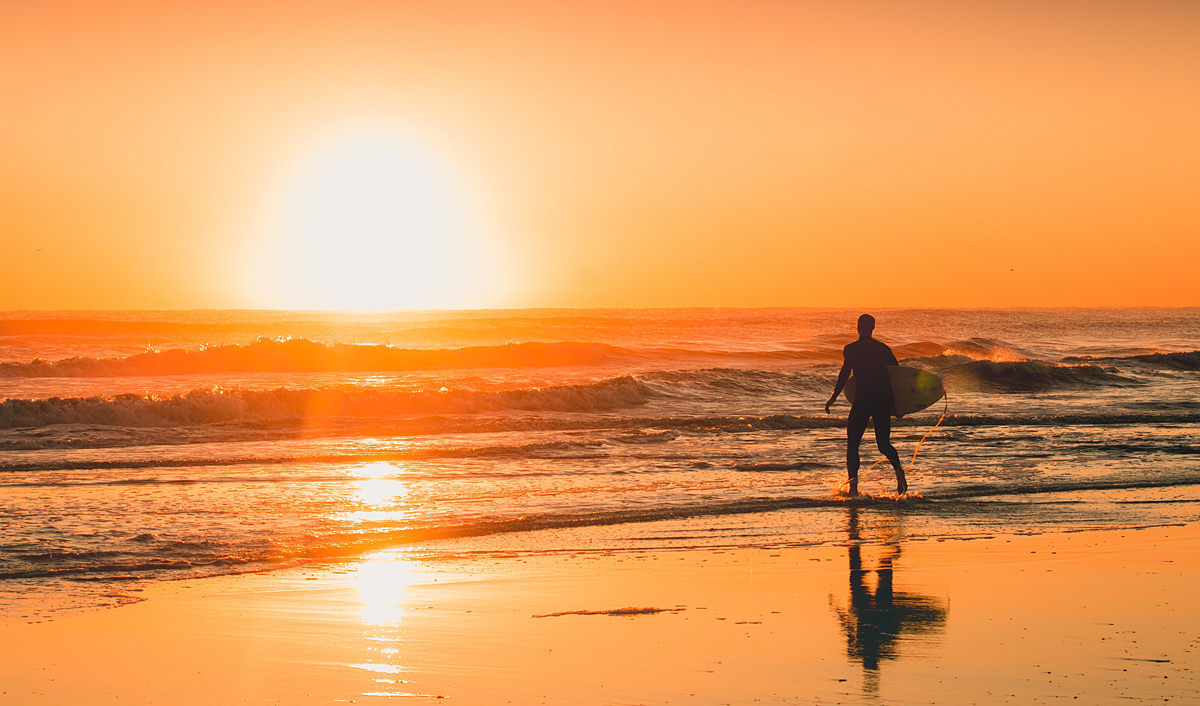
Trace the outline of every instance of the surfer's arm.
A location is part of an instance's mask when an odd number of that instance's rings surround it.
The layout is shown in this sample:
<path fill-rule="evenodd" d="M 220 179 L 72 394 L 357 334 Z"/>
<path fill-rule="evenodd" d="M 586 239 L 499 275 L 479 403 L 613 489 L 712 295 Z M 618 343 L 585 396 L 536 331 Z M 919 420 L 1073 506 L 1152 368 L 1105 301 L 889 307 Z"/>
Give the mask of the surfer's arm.
<path fill-rule="evenodd" d="M 840 372 L 832 395 L 825 405 L 826 414 L 830 412 L 830 408 L 846 385 L 851 373 L 851 366 L 847 360 L 843 365 Z"/>
<path fill-rule="evenodd" d="M 884 344 L 882 345 L 883 359 L 884 365 L 897 366 L 900 364 L 899 363 L 894 353 L 888 345 Z"/>

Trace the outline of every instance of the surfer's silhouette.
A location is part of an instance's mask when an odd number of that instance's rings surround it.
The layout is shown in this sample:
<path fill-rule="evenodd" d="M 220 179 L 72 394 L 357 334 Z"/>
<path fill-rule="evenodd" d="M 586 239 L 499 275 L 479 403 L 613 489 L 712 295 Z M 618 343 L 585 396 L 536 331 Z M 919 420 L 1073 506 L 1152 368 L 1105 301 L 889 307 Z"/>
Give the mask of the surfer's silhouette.
<path fill-rule="evenodd" d="M 868 422 L 873 420 L 875 436 L 879 451 L 891 462 L 896 474 L 898 495 L 907 492 L 907 483 L 898 453 L 890 441 L 891 415 L 893 407 L 892 390 L 887 369 L 887 365 L 898 365 L 898 361 L 887 345 L 872 338 L 875 320 L 870 314 L 862 314 L 856 323 L 860 339 L 844 346 L 844 363 L 839 374 L 833 394 L 824 406 L 827 414 L 853 373 L 857 383 L 847 425 L 847 460 L 849 491 L 852 496 L 858 494 L 858 472 L 860 465 L 859 446 Z"/>

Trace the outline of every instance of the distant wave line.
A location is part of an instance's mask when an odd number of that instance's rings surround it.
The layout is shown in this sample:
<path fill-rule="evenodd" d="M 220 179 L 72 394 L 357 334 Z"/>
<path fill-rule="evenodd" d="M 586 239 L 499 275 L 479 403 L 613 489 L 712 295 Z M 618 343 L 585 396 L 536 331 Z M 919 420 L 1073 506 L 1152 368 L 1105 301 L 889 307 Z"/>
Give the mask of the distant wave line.
<path fill-rule="evenodd" d="M 592 342 L 553 342 L 531 341 L 494 345 L 447 348 L 404 348 L 381 344 L 326 343 L 302 338 L 277 339 L 261 338 L 246 344 L 224 344 L 197 348 L 150 351 L 124 357 L 102 358 L 83 356 L 52 361 L 42 360 L 0 362 L 0 377 L 27 378 L 60 377 L 166 376 L 226 373 L 404 372 L 458 369 L 582 367 L 631 363 L 674 365 L 726 361 L 772 361 L 780 363 L 834 364 L 841 361 L 841 345 L 826 341 L 761 343 L 755 348 L 707 348 L 682 344 L 635 347 Z M 1055 366 L 1057 362 L 1040 360 L 1033 351 L 1000 340 L 979 338 L 949 342 L 919 341 L 895 345 L 897 357 L 918 364 L 944 368 L 974 361 L 999 365 L 1030 363 Z M 1180 370 L 1200 370 L 1200 351 L 1099 358 L 1074 357 L 1061 360 L 1073 366 L 1128 362 Z"/>

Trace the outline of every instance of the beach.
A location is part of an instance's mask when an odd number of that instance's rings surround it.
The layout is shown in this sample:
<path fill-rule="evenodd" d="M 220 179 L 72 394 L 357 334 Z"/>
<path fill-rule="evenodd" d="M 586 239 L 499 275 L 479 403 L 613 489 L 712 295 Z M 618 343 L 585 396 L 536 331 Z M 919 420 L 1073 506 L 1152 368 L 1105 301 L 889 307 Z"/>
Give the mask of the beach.
<path fill-rule="evenodd" d="M 852 511 L 862 525 L 860 540 L 782 549 L 592 552 L 585 531 L 531 539 L 542 551 L 486 550 L 455 541 L 277 572 L 162 584 L 141 594 L 142 602 L 114 609 L 73 613 L 38 622 L 7 618 L 2 628 L 2 703 L 365 703 L 395 700 L 482 704 L 663 703 L 1012 703 L 1192 701 L 1196 695 L 1199 532 L 1195 525 L 1039 535 L 1010 534 L 967 541 L 909 541 L 896 534 L 894 509 L 866 508 Z M 876 571 L 887 563 L 893 572 L 890 601 Z"/>
<path fill-rule="evenodd" d="M 0 705 L 457 703 L 462 704 L 890 704 L 1200 703 L 1200 286 L 1200 130 L 1200 2 L 725 2 L 167 2 L 0 2 L 0 242 L 8 264 L 0 281 Z"/>
<path fill-rule="evenodd" d="M 846 403 L 823 411 L 858 314 L 841 310 L 533 310 L 352 315 L 311 312 L 118 312 L 0 315 L 0 617 L 3 621 L 2 703 L 325 703 L 444 698 L 460 703 L 1038 702 L 1192 698 L 1197 533 L 1200 313 L 1195 310 L 880 311 L 878 335 L 904 364 L 945 380 L 946 398 L 894 423 L 891 437 L 907 469 L 910 492 L 901 498 L 868 433 L 858 497 L 845 493 Z"/>

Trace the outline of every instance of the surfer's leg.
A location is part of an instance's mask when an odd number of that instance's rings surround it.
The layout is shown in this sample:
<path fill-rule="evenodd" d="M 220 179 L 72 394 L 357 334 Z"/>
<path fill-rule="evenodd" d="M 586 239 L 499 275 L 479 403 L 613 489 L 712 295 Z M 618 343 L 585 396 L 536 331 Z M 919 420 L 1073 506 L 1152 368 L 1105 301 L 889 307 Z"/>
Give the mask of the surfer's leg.
<path fill-rule="evenodd" d="M 847 435 L 847 464 L 850 494 L 857 494 L 858 472 L 860 465 L 859 445 L 864 434 L 870 415 L 867 409 L 852 407 L 848 416 Z"/>
<path fill-rule="evenodd" d="M 876 410 L 872 416 L 874 424 L 875 435 L 878 449 L 891 463 L 895 471 L 897 480 L 897 494 L 904 494 L 908 488 L 903 468 L 897 451 L 891 443 L 890 438 L 891 420 L 889 409 Z"/>

